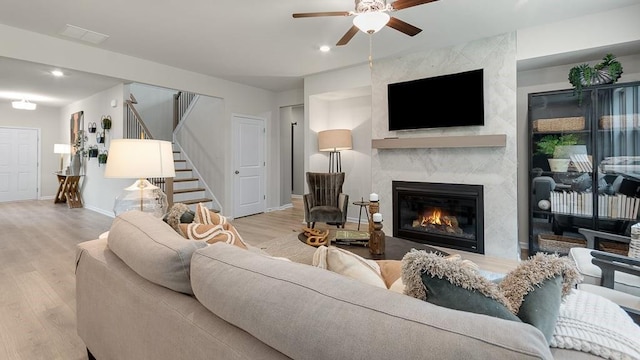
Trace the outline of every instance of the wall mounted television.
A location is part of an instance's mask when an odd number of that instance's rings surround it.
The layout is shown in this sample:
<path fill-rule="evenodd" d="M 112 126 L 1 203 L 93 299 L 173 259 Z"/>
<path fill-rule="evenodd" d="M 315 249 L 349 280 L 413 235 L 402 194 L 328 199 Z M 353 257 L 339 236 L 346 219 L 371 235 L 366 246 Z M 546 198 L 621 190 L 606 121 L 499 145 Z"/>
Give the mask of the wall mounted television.
<path fill-rule="evenodd" d="M 390 131 L 401 130 L 435 128 L 463 126 L 484 126 L 483 69 L 482 69 L 403 82 L 388 84 L 388 125 Z"/>

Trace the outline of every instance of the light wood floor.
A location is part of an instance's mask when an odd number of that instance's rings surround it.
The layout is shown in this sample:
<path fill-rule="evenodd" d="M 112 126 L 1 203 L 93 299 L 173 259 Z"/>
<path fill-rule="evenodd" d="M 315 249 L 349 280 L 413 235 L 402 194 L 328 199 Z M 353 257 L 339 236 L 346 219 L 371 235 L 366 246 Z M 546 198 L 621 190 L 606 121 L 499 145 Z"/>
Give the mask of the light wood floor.
<path fill-rule="evenodd" d="M 108 230 L 113 219 L 86 209 L 70 209 L 64 204 L 54 204 L 53 200 L 0 203 L 0 294 L 0 360 L 25 359 L 52 359 L 71 360 L 86 359 L 85 347 L 76 333 L 75 306 L 75 248 L 78 243 L 97 238 L 99 234 Z M 302 209 L 300 201 L 294 201 L 294 207 L 287 209 L 236 219 L 232 222 L 247 242 L 256 243 L 297 232 L 304 226 Z M 486 257 L 481 255 L 458 252 L 488 271 L 506 272 L 515 267 L 516 262 Z M 346 228 L 355 229 L 358 224 L 348 223 Z M 317 224 L 317 228 L 326 228 L 326 224 Z"/>

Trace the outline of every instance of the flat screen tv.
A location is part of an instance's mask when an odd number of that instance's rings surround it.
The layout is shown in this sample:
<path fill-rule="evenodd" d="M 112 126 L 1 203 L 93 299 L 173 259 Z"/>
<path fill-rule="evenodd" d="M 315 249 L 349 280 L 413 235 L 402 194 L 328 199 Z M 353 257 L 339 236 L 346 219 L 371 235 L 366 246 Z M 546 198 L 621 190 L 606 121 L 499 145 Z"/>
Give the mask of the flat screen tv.
<path fill-rule="evenodd" d="M 399 130 L 435 128 L 465 126 L 480 126 L 484 124 L 483 69 L 470 71 L 397 83 L 388 84 L 388 123 L 390 131 Z"/>

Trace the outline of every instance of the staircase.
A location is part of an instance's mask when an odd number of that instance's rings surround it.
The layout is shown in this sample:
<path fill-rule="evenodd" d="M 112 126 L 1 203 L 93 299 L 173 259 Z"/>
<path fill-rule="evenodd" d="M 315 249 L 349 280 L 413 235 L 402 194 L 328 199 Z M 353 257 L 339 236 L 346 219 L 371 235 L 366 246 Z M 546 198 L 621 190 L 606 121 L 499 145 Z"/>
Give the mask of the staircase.
<path fill-rule="evenodd" d="M 202 203 L 208 208 L 213 208 L 213 199 L 206 196 L 206 188 L 202 186 L 201 181 L 194 172 L 189 162 L 185 159 L 183 159 L 182 154 L 179 150 L 174 150 L 174 163 L 176 176 L 173 180 L 173 203 L 182 203 L 188 205 L 193 211 L 198 203 Z"/>
<path fill-rule="evenodd" d="M 195 210 L 196 205 L 200 203 L 215 211 L 214 201 L 212 196 L 207 196 L 207 190 L 187 159 L 183 155 L 181 151 L 176 149 L 174 144 L 173 156 L 176 176 L 171 182 L 166 179 L 149 179 L 150 182 L 157 186 L 161 187 L 167 196 L 168 204 L 181 203 L 188 205 L 190 209 Z M 154 139 L 134 106 L 138 102 L 132 94 L 130 94 L 130 99 L 125 101 L 127 109 L 125 120 L 124 132 L 124 138 L 143 138 Z M 174 128 L 177 123 L 176 118 L 181 118 L 184 113 L 184 108 L 188 106 L 194 95 L 189 93 L 188 96 L 176 97 L 175 102 L 176 104 L 174 112 Z"/>

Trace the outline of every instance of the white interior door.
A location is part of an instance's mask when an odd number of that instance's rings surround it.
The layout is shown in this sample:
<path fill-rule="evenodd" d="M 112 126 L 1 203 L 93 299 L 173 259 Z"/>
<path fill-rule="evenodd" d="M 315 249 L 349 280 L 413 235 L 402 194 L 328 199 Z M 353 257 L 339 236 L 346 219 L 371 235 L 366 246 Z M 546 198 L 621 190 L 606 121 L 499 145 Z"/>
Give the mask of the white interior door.
<path fill-rule="evenodd" d="M 239 115 L 234 115 L 232 120 L 234 137 L 234 218 L 260 213 L 265 211 L 265 148 L 265 120 L 261 118 L 250 117 Z"/>
<path fill-rule="evenodd" d="M 0 130 L 0 202 L 37 199 L 38 195 L 38 129 L 9 128 L 3 127 Z"/>

